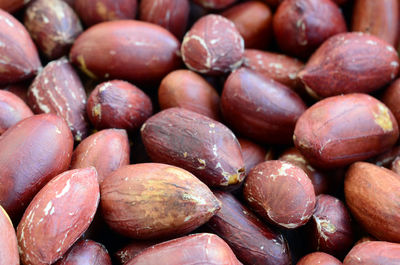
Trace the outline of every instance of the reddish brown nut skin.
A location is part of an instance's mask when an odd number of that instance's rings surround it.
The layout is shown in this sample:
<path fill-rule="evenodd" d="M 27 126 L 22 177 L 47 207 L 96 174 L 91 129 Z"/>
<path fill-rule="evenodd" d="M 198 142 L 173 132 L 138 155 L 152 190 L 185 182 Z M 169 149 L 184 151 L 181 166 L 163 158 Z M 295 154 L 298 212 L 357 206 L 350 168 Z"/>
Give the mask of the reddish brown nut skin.
<path fill-rule="evenodd" d="M 227 7 L 232 4 L 236 2 L 238 0 L 194 0 L 195 3 L 203 7 L 203 8 L 215 10 L 222 9 Z"/>
<path fill-rule="evenodd" d="M 390 169 L 396 173 L 400 175 L 400 157 L 398 157 L 392 162 L 391 167 Z"/>
<path fill-rule="evenodd" d="M 4 9 L 3 10 L 11 13 L 15 11 L 16 11 L 21 8 L 31 0 L 2 0 L 0 3 L 0 9 Z"/>
<path fill-rule="evenodd" d="M 307 255 L 300 259 L 296 265 L 313 265 L 317 264 L 322 265 L 341 265 L 343 264 L 339 260 L 332 256 L 326 253 L 322 252 L 314 252 Z"/>
<path fill-rule="evenodd" d="M 22 120 L 33 115 L 32 111 L 30 109 L 23 100 L 13 93 L 4 90 L 0 90 L 0 135 L 6 131 L 9 128 L 21 120 Z"/>
<path fill-rule="evenodd" d="M 371 265 L 380 264 L 391 265 L 395 265 L 400 263 L 400 244 L 396 243 L 385 242 L 376 241 L 366 242 L 356 245 L 348 254 L 344 260 L 343 265 Z"/>
<path fill-rule="evenodd" d="M 400 146 L 397 145 L 388 150 L 388 151 L 381 154 L 368 160 L 368 162 L 376 164 L 378 166 L 387 167 L 385 168 L 390 168 L 393 161 L 399 156 L 400 156 Z"/>
<path fill-rule="evenodd" d="M 371 0 L 356 0 L 354 4 L 353 12 L 352 17 L 352 31 L 357 31 L 371 34 L 376 36 L 394 46 L 396 44 L 398 31 L 399 8 L 398 1 L 396 0 L 377 1 Z"/>
<path fill-rule="evenodd" d="M 97 86 L 90 94 L 86 108 L 88 117 L 96 129 L 114 128 L 125 129 L 131 132 L 137 130 L 151 115 L 153 111 L 152 103 L 149 97 L 141 90 L 137 87 L 127 82 L 118 80 L 113 80 L 111 81 L 102 83 Z"/>
<path fill-rule="evenodd" d="M 152 23 L 157 24 L 167 29 L 172 33 L 179 39 L 181 40 L 187 28 L 189 16 L 190 9 L 189 0 L 147 0 L 145 1 L 141 1 L 140 6 L 140 20 L 146 21 Z"/>
<path fill-rule="evenodd" d="M 106 248 L 101 244 L 91 240 L 81 240 L 74 244 L 65 256 L 54 265 L 80 265 L 84 264 L 93 265 L 112 265 L 111 259 Z"/>
<path fill-rule="evenodd" d="M 278 45 L 281 50 L 288 54 L 303 58 L 307 58 L 312 52 L 328 38 L 337 34 L 347 31 L 345 20 L 338 6 L 329 0 L 285 0 L 278 8 L 273 19 L 273 28 Z"/>
<path fill-rule="evenodd" d="M 21 99 L 27 104 L 27 90 L 30 84 L 30 82 L 21 82 L 19 83 L 15 83 L 3 86 L 0 87 L 0 90 L 5 90 L 10 92 L 16 95 Z"/>
<path fill-rule="evenodd" d="M 35 113 L 53 113 L 61 117 L 66 121 L 72 132 L 76 141 L 80 141 L 86 137 L 88 133 L 88 124 L 86 120 L 86 112 L 85 108 L 86 104 L 86 93 L 77 73 L 65 57 L 58 60 L 50 62 L 35 79 L 28 90 L 28 103 L 29 105 Z"/>
<path fill-rule="evenodd" d="M 53 114 L 43 114 L 26 118 L 7 130 L 0 138 L 0 168 L 2 169 L 0 175 L 0 203 L 4 208 L 13 220 L 17 220 L 22 214 L 27 205 L 35 195 L 44 185 L 58 174 L 64 171 L 69 167 L 73 146 L 73 140 L 71 132 L 65 122 L 60 118 Z"/>
<path fill-rule="evenodd" d="M 182 58 L 185 64 L 189 69 L 203 74 L 216 75 L 227 73 L 237 68 L 242 64 L 244 49 L 244 40 L 235 26 L 231 21 L 220 15 L 209 14 L 199 19 L 185 35 L 181 47 Z"/>
<path fill-rule="evenodd" d="M 225 83 L 221 97 L 221 112 L 227 123 L 231 125 L 233 129 L 245 137 L 259 142 L 275 144 L 288 144 L 292 142 L 293 131 L 297 120 L 306 109 L 306 105 L 298 95 L 289 88 L 254 71 L 244 68 L 240 68 L 230 74 Z"/>
<path fill-rule="evenodd" d="M 161 110 L 174 107 L 181 107 L 201 114 L 210 117 L 211 119 L 218 120 L 220 119 L 219 108 L 219 96 L 216 90 L 201 76 L 193 71 L 183 69 L 181 70 L 177 70 L 170 73 L 162 80 L 158 92 L 158 99 Z"/>
<path fill-rule="evenodd" d="M 101 183 L 101 204 L 103 216 L 108 225 L 115 231 L 129 237 L 139 239 L 149 239 L 166 238 L 185 234 L 192 231 L 209 220 L 220 208 L 220 203 L 207 186 L 186 170 L 165 164 L 147 163 L 125 166 L 115 171 Z"/>
<path fill-rule="evenodd" d="M 161 240 L 145 240 L 147 241 L 140 240 L 142 241 L 137 241 L 133 242 L 121 249 L 116 252 L 114 256 L 117 260 L 118 264 L 122 265 L 126 263 L 130 260 L 132 259 L 144 250 L 152 246 L 164 242 Z"/>
<path fill-rule="evenodd" d="M 70 53 L 70 59 L 76 65 L 86 74 L 92 78 L 103 78 L 120 79 L 141 82 L 146 82 L 162 79 L 166 74 L 179 67 L 181 62 L 178 56 L 179 50 L 179 42 L 175 36 L 160 26 L 145 22 L 130 20 L 123 20 L 119 21 L 112 21 L 101 23 L 90 28 L 80 35 L 75 41 Z"/>
<path fill-rule="evenodd" d="M 24 24 L 31 36 L 38 46 L 41 52 L 49 59 L 56 59 L 68 54 L 69 50 L 77 36 L 82 32 L 82 27 L 78 17 L 72 8 L 68 4 L 61 0 L 36 0 L 29 5 L 25 12 Z"/>
<path fill-rule="evenodd" d="M 360 244 L 366 242 L 374 241 L 378 241 L 377 239 L 369 235 L 365 236 L 364 236 L 355 243 L 354 245 Z"/>
<path fill-rule="evenodd" d="M 164 163 L 174 165 L 187 170 L 192 173 L 209 186 L 214 186 L 218 187 L 232 185 L 239 183 L 244 179 L 244 164 L 240 146 L 235 136 L 225 125 L 200 114 L 181 108 L 171 108 L 162 111 L 148 119 L 141 129 L 141 137 L 147 153 L 154 162 Z"/>
<path fill-rule="evenodd" d="M 93 0 L 89 1 L 85 0 L 74 0 L 74 8 L 82 20 L 85 25 L 89 27 L 95 24 L 102 22 L 114 20 L 120 20 L 135 19 L 137 10 L 137 0 Z"/>
<path fill-rule="evenodd" d="M 68 250 L 79 238 L 84 232 L 92 221 L 98 206 L 100 196 L 96 170 L 92 166 L 91 168 L 71 170 L 58 175 L 43 187 L 30 203 L 23 216 L 17 228 L 17 235 L 19 246 L 21 260 L 23 264 L 52 264 L 64 255 Z"/>
<path fill-rule="evenodd" d="M 305 86 L 310 95 L 316 98 L 322 98 L 336 95 L 352 93 L 369 93 L 381 88 L 386 84 L 397 77 L 399 69 L 399 58 L 394 48 L 384 41 L 374 36 L 367 34 L 353 32 L 340 34 L 332 37 L 322 44 L 318 49 L 311 57 L 304 68 L 298 75 Z"/>
<path fill-rule="evenodd" d="M 245 207 L 232 195 L 226 192 L 217 191 L 213 193 L 222 203 L 221 209 L 210 220 L 207 225 L 211 230 L 223 239 L 231 248 L 239 260 L 245 264 L 286 265 L 291 263 L 291 258 L 287 243 L 283 236 L 269 228 Z"/>
<path fill-rule="evenodd" d="M 382 102 L 389 108 L 395 117 L 398 123 L 400 122 L 400 107 L 398 103 L 400 99 L 400 79 L 396 79 L 385 91 L 382 98 Z"/>
<path fill-rule="evenodd" d="M 243 138 L 238 138 L 239 143 L 241 147 L 244 162 L 245 166 L 246 173 L 249 173 L 252 168 L 258 164 L 267 160 L 268 152 L 266 149 L 259 145 L 251 141 L 247 140 Z"/>
<path fill-rule="evenodd" d="M 400 219 L 399 210 L 400 176 L 390 170 L 376 166 L 372 164 L 364 162 L 357 162 L 350 167 L 346 174 L 344 185 L 345 198 L 350 211 L 358 223 L 370 234 L 380 240 L 395 242 L 400 242 L 398 220 Z"/>
<path fill-rule="evenodd" d="M 0 9 L 0 58 L 2 58 L 2 62 L 0 65 L 0 85 L 18 82 L 32 77 L 36 75 L 41 67 L 41 64 L 36 47 L 24 26 L 10 14 Z"/>
<path fill-rule="evenodd" d="M 18 265 L 20 264 L 17 239 L 15 230 L 11 221 L 8 215 L 4 209 L 0 205 L 0 265 Z"/>
<path fill-rule="evenodd" d="M 121 167 L 129 164 L 130 149 L 128 136 L 125 130 L 111 129 L 106 129 L 98 132 L 86 138 L 77 146 L 72 155 L 71 169 L 84 168 L 91 166 L 96 168 L 98 175 L 99 184 L 114 171 Z"/>
<path fill-rule="evenodd" d="M 276 7 L 280 5 L 284 0 L 264 0 L 264 3 L 265 1 L 268 5 L 272 7 Z"/>
<path fill-rule="evenodd" d="M 310 180 L 303 170 L 294 165 L 283 161 L 271 160 L 262 163 L 253 168 L 247 176 L 244 186 L 244 197 L 252 209 L 267 221 L 280 227 L 290 229 L 296 228 L 306 224 L 312 215 L 316 201 L 315 196 L 314 189 Z"/>
<path fill-rule="evenodd" d="M 304 112 L 304 113 L 298 120 L 293 136 L 296 147 L 304 156 L 311 165 L 322 168 L 331 168 L 345 166 L 357 161 L 363 160 L 374 156 L 387 150 L 396 143 L 399 135 L 397 123 L 393 115 L 385 105 L 376 99 L 367 94 L 351 94 L 327 98 L 318 102 Z"/>
<path fill-rule="evenodd" d="M 251 2 L 240 3 L 236 5 L 221 13 L 221 15 L 231 20 L 235 25 L 239 32 L 243 38 L 245 43 L 245 48 L 249 48 L 260 49 L 266 48 L 270 42 L 272 37 L 272 13 L 270 8 L 266 5 L 261 2 L 255 1 L 249 1 Z"/>
<path fill-rule="evenodd" d="M 220 238 L 213 234 L 201 233 L 187 236 L 161 243 L 147 249 L 130 261 L 125 265 L 135 265 L 158 264 L 161 259 L 164 265 L 187 264 L 213 264 L 236 265 L 242 264 L 237 259 L 232 251 L 226 243 Z"/>

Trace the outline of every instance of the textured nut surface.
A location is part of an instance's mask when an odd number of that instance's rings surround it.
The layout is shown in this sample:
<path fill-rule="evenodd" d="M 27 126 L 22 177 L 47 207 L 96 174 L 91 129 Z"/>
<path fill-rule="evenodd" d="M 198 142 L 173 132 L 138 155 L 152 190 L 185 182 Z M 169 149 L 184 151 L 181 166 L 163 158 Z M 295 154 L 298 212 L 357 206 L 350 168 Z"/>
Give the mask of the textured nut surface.
<path fill-rule="evenodd" d="M 373 241 L 375 242 L 366 242 L 356 245 L 348 254 L 345 259 L 343 263 L 345 265 L 371 265 L 380 264 L 391 265 L 395 265 L 400 263 L 400 244 L 387 242 Z"/>
<path fill-rule="evenodd" d="M 111 259 L 105 247 L 101 244 L 91 240 L 80 240 L 72 246 L 66 255 L 62 259 L 58 261 L 55 265 L 80 265 L 84 264 L 93 265 L 112 265 Z"/>
<path fill-rule="evenodd" d="M 317 264 L 322 265 L 342 265 L 342 264 L 339 260 L 332 256 L 326 253 L 322 252 L 314 252 L 307 255 L 300 259 L 296 265 L 313 265 Z"/>
<path fill-rule="evenodd" d="M 4 209 L 0 205 L 0 265 L 18 265 L 20 264 L 17 239 L 15 230 L 11 221 L 8 215 Z"/>

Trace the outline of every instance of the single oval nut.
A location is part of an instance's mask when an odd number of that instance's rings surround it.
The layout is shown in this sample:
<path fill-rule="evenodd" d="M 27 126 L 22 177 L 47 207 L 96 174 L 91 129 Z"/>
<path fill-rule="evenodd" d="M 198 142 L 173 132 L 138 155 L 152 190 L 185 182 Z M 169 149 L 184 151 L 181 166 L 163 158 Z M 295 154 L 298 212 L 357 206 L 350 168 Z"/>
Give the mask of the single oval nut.
<path fill-rule="evenodd" d="M 300 259 L 296 265 L 313 265 L 317 264 L 322 265 L 341 265 L 343 264 L 339 260 L 332 256 L 326 253 L 322 252 L 314 252 L 307 255 Z"/>
<path fill-rule="evenodd" d="M 42 67 L 36 47 L 24 26 L 10 14 L 0 9 L 0 56 L 1 60 L 0 67 L 0 84 L 14 83 L 28 79 L 36 75 Z"/>
<path fill-rule="evenodd" d="M 238 0 L 194 0 L 195 3 L 207 9 L 216 10 L 225 8 L 232 4 L 236 2 Z"/>
<path fill-rule="evenodd" d="M 297 122 L 293 138 L 297 149 L 304 155 L 308 162 L 314 166 L 322 168 L 331 168 L 345 166 L 357 161 L 363 160 L 374 156 L 387 150 L 396 143 L 399 135 L 398 126 L 396 121 L 393 115 L 385 105 L 376 99 L 366 94 L 349 94 L 327 98 L 318 102 L 304 112 Z"/>
<path fill-rule="evenodd" d="M 244 49 L 244 41 L 234 24 L 229 20 L 219 15 L 210 14 L 199 19 L 185 35 L 181 47 L 182 58 L 186 66 L 191 70 L 204 74 L 218 75 L 220 74 L 227 73 L 237 68 L 242 64 Z"/>
<path fill-rule="evenodd" d="M 311 181 L 302 169 L 287 162 L 275 160 L 271 160 L 262 163 L 253 168 L 247 176 L 244 186 L 244 197 L 252 209 L 269 222 L 280 227 L 291 229 L 299 227 L 307 223 L 312 216 L 316 201 L 313 187 Z"/>
<path fill-rule="evenodd" d="M 24 119 L 33 115 L 31 109 L 27 106 L 23 100 L 13 93 L 4 90 L 0 90 L 0 135 L 4 133 L 7 129 L 11 127 L 18 122 Z"/>
<path fill-rule="evenodd" d="M 192 71 L 183 69 L 181 70 L 177 70 L 170 73 L 162 80 L 158 92 L 158 99 L 161 110 L 174 107 L 181 107 L 198 113 L 209 117 L 215 120 L 220 120 L 219 107 L 219 96 L 216 90 L 200 75 Z"/>
<path fill-rule="evenodd" d="M 17 239 L 15 230 L 13 224 L 5 210 L 4 210 L 0 204 L 0 265 L 19 265 L 20 263 L 19 256 Z"/>
<path fill-rule="evenodd" d="M 399 124 L 400 120 L 400 107 L 398 103 L 400 99 L 400 79 L 396 79 L 387 89 L 386 88 L 382 97 L 382 101 L 391 111 L 396 119 L 396 120 Z"/>
<path fill-rule="evenodd" d="M 23 216 L 17 228 L 17 235 L 20 252 L 21 260 L 23 264 L 52 264 L 64 255 L 67 251 L 79 238 L 89 226 L 96 212 L 100 196 L 96 170 L 93 168 L 79 169 L 66 171 L 53 179 L 43 187 L 30 203 Z"/>
<path fill-rule="evenodd" d="M 125 129 L 130 132 L 137 130 L 151 115 L 153 111 L 151 100 L 145 93 L 135 86 L 125 81 L 113 80 L 99 84 L 89 95 L 87 106 L 87 114 L 91 122 L 96 129 L 114 128 Z"/>
<path fill-rule="evenodd" d="M 101 244 L 91 240 L 80 240 L 73 245 L 65 256 L 54 265 L 80 265 L 85 264 L 108 265 L 112 265 L 111 259 L 106 248 Z"/>
<path fill-rule="evenodd" d="M 11 13 L 16 11 L 21 8 L 25 5 L 29 3 L 31 1 L 29 0 L 2 0 L 0 3 L 0 9 L 4 9 L 3 10 Z"/>
<path fill-rule="evenodd" d="M 179 52 L 179 42 L 175 36 L 160 26 L 145 22 L 130 20 L 123 20 L 106 22 L 96 25 L 87 30 L 78 37 L 71 49 L 70 56 L 71 62 L 78 66 L 85 74 L 92 78 L 105 78 L 129 80 L 136 82 L 147 82 L 156 80 L 160 80 L 167 74 L 180 66 L 181 62 L 178 56 Z"/>
<path fill-rule="evenodd" d="M 80 80 L 78 75 L 66 58 L 61 58 L 61 59 L 50 62 L 34 80 L 28 90 L 28 103 L 29 105 L 35 113 L 54 113 L 61 117 L 66 121 L 72 132 L 76 141 L 80 141 L 86 137 L 88 133 L 88 125 L 86 119 L 86 93 Z"/>
<path fill-rule="evenodd" d="M 242 135 L 248 138 L 259 142 L 275 144 L 288 144 L 292 142 L 292 137 L 296 122 L 302 113 L 306 110 L 306 106 L 302 100 L 297 94 L 287 87 L 271 79 L 265 77 L 251 70 L 244 68 L 240 68 L 230 74 L 225 83 L 221 97 L 221 111 L 228 124 Z"/>
<path fill-rule="evenodd" d="M 399 68 L 399 58 L 394 48 L 384 41 L 374 36 L 367 34 L 353 32 L 335 35 L 322 44 L 315 52 L 308 61 L 305 68 L 297 74 L 306 87 L 308 93 L 315 98 L 322 98 L 336 95 L 352 93 L 369 93 L 378 90 L 398 76 Z"/>
<path fill-rule="evenodd" d="M 73 145 L 73 137 L 66 123 L 60 118 L 53 114 L 44 114 L 33 116 L 25 119 L 16 124 L 0 136 L 0 166 L 1 170 L 0 175 L 0 203 L 4 208 L 13 220 L 18 220 L 29 203 L 38 191 L 49 181 L 57 175 L 67 169 L 70 164 Z"/>
<path fill-rule="evenodd" d="M 267 159 L 271 152 L 271 150 L 267 151 L 266 149 L 259 145 L 243 138 L 238 138 L 239 143 L 241 147 L 242 153 L 243 158 L 245 166 L 246 174 L 248 174 L 251 170 L 254 167 L 258 164 L 270 159 Z"/>
<path fill-rule="evenodd" d="M 400 244 L 387 242 L 375 241 L 370 242 L 366 242 L 356 245 L 348 254 L 344 260 L 343 265 L 371 265 L 380 264 L 391 265 L 395 265 L 400 263 Z"/>
<path fill-rule="evenodd" d="M 141 129 L 141 137 L 147 153 L 154 162 L 164 163 L 177 166 L 187 170 L 192 173 L 209 186 L 213 186 L 218 187 L 232 185 L 239 183 L 244 179 L 244 164 L 240 146 L 234 134 L 223 124 L 197 113 L 181 108 L 171 108 L 160 112 L 148 119 Z"/>

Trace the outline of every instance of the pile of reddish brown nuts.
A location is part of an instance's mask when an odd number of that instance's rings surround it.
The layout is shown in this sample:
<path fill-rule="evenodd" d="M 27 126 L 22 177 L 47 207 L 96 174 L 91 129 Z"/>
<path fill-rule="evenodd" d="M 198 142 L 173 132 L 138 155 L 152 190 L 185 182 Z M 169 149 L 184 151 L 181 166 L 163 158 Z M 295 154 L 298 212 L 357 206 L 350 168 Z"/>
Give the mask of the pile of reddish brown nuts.
<path fill-rule="evenodd" d="M 0 265 L 108 265 L 112 264 L 141 265 L 316 265 L 400 265 L 400 150 L 399 137 L 400 105 L 399 51 L 400 47 L 400 0 L 64 0 L 0 0 Z"/>

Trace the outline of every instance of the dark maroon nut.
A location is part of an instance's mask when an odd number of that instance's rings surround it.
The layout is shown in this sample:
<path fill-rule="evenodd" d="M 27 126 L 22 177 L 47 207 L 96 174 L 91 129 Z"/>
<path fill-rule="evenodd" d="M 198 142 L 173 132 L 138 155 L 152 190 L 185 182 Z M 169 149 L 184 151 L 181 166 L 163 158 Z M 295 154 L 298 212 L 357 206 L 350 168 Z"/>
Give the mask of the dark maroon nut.
<path fill-rule="evenodd" d="M 29 0 L 3 0 L 1 1 L 0 2 L 0 9 L 4 9 L 3 10 L 11 13 L 16 11 L 21 8 L 25 5 L 31 1 Z"/>
<path fill-rule="evenodd" d="M 0 203 L 8 213 L 13 220 L 18 219 L 34 196 L 45 184 L 55 176 L 68 168 L 70 163 L 73 146 L 73 137 L 66 123 L 60 118 L 52 114 L 42 114 L 33 116 L 25 119 L 8 129 L 5 133 L 0 136 L 0 166 L 1 170 L 0 179 Z"/>
<path fill-rule="evenodd" d="M 227 73 L 239 67 L 243 63 L 244 41 L 234 24 L 229 20 L 219 15 L 210 14 L 199 19 L 185 35 L 181 47 L 182 58 L 187 67 L 192 70 L 204 74 L 216 75 L 220 74 Z"/>
<path fill-rule="evenodd" d="M 305 86 L 310 95 L 317 98 L 357 92 L 364 93 L 369 93 L 381 88 L 389 82 L 397 77 L 399 69 L 399 59 L 395 49 L 384 41 L 372 35 L 360 33 L 343 33 L 332 37 L 322 44 L 309 60 L 304 68 L 298 75 Z"/>
<path fill-rule="evenodd" d="M 248 174 L 253 167 L 262 162 L 263 162 L 270 159 L 267 159 L 268 152 L 266 149 L 259 145 L 243 138 L 238 138 L 239 143 L 241 147 L 242 153 L 243 158 L 245 166 L 246 174 Z"/>
<path fill-rule="evenodd" d="M 140 20 L 146 21 L 152 23 L 157 24 L 167 29 L 172 33 L 179 39 L 181 40 L 187 28 L 190 9 L 189 0 L 147 0 L 145 1 L 141 1 L 140 6 Z"/>
<path fill-rule="evenodd" d="M 0 206 L 0 265 L 18 265 L 20 264 L 18 248 L 18 244 L 15 230 L 13 224 L 5 210 Z"/>
<path fill-rule="evenodd" d="M 213 234 L 201 233 L 191 235 L 168 241 L 158 244 L 153 247 L 149 248 L 142 252 L 133 259 L 129 261 L 126 265 L 135 265 L 158 264 L 162 260 L 164 265 L 189 264 L 213 264 L 236 265 L 242 264 L 237 259 L 232 251 L 226 243 L 220 238 Z"/>
<path fill-rule="evenodd" d="M 112 172 L 125 165 L 129 165 L 130 150 L 128 136 L 125 130 L 107 129 L 98 132 L 86 138 L 77 146 L 72 155 L 71 169 L 84 168 L 91 166 L 96 168 L 98 175 L 98 182 L 101 184 L 105 178 L 109 176 Z"/>
<path fill-rule="evenodd" d="M 389 108 L 395 117 L 398 123 L 400 122 L 400 104 L 398 104 L 398 103 L 400 99 L 400 78 L 394 81 L 385 91 L 382 98 L 382 102 Z"/>
<path fill-rule="evenodd" d="M 219 107 L 219 96 L 216 90 L 201 76 L 196 73 L 189 70 L 177 70 L 168 74 L 161 82 L 158 92 L 158 99 L 161 110 L 174 107 L 181 107 L 201 114 L 209 117 L 215 120 L 220 120 Z"/>
<path fill-rule="evenodd" d="M 366 242 L 356 245 L 348 254 L 344 260 L 343 265 L 373 265 L 377 264 L 394 265 L 400 264 L 400 244 L 395 243 L 376 241 Z"/>
<path fill-rule="evenodd" d="M 39 72 L 41 65 L 37 50 L 28 32 L 22 24 L 10 14 L 0 9 L 0 66 L 0 85 L 18 82 L 33 77 Z"/>
<path fill-rule="evenodd" d="M 306 110 L 306 106 L 300 97 L 288 87 L 251 70 L 244 68 L 240 68 L 230 74 L 225 83 L 221 98 L 221 110 L 225 119 L 232 127 L 237 132 L 250 139 L 261 142 L 275 144 L 288 144 L 292 142 L 292 137 L 296 122 L 302 113 Z"/>
<path fill-rule="evenodd" d="M 76 65 L 87 75 L 92 78 L 107 78 L 128 80 L 138 82 L 146 82 L 160 80 L 167 74 L 180 66 L 181 62 L 179 55 L 179 42 L 175 36 L 160 26 L 146 22 L 131 20 L 123 20 L 121 21 L 112 21 L 101 23 L 92 27 L 79 36 L 72 47 L 70 54 L 71 61 Z"/>
<path fill-rule="evenodd" d="M 68 54 L 69 50 L 77 36 L 82 32 L 82 27 L 78 17 L 72 8 L 68 4 L 61 0 L 37 0 L 28 6 L 25 12 L 24 24 L 31 36 L 38 46 L 41 52 L 49 59 L 56 59 Z"/>
<path fill-rule="evenodd" d="M 285 0 L 278 8 L 273 19 L 273 27 L 276 39 L 280 49 L 286 53 L 299 57 L 304 58 L 308 57 L 320 45 L 328 38 L 337 34 L 347 31 L 345 20 L 338 6 L 329 0 Z"/>
<path fill-rule="evenodd" d="M 287 243 L 282 235 L 272 230 L 261 221 L 245 207 L 232 195 L 226 192 L 214 192 L 215 196 L 221 201 L 222 205 L 220 210 L 210 220 L 207 225 L 212 231 L 226 241 L 239 260 L 245 264 L 286 265 L 291 263 L 291 258 Z"/>
<path fill-rule="evenodd" d="M 50 62 L 35 79 L 29 88 L 28 93 L 28 101 L 29 105 L 35 113 L 54 113 L 61 117 L 66 121 L 72 132 L 76 141 L 80 141 L 86 137 L 88 133 L 88 125 L 86 119 L 86 93 L 80 80 L 79 77 L 72 66 L 65 57 L 58 60 Z"/>
<path fill-rule="evenodd" d="M 74 244 L 65 256 L 54 265 L 80 265 L 84 264 L 93 265 L 112 265 L 111 259 L 105 247 L 101 244 L 91 240 L 81 240 Z"/>
<path fill-rule="evenodd" d="M 73 8 L 74 8 L 74 4 L 76 0 L 62 0 L 71 6 Z"/>
<path fill-rule="evenodd" d="M 193 1 L 204 8 L 209 9 L 210 9 L 214 10 L 223 9 L 236 2 L 238 0 L 195 0 Z"/>
<path fill-rule="evenodd" d="M 391 169 L 391 170 L 400 175 L 400 157 L 398 157 L 392 162 Z"/>
<path fill-rule="evenodd" d="M 299 118 L 293 136 L 296 147 L 304 156 L 310 164 L 317 167 L 324 168 L 333 168 L 348 165 L 354 162 L 370 158 L 386 151 L 395 144 L 399 136 L 398 125 L 393 115 L 385 105 L 376 99 L 368 95 L 355 93 L 346 95 L 331 97 L 320 101 L 305 111 L 303 115 Z"/>
<path fill-rule="evenodd" d="M 101 205 L 103 218 L 113 230 L 128 237 L 139 239 L 152 239 L 169 238 L 186 234 L 207 222 L 220 208 L 220 203 L 207 186 L 186 170 L 165 164 L 145 163 L 125 166 L 115 171 L 101 183 Z"/>
<path fill-rule="evenodd" d="M 91 26 L 98 23 L 107 21 L 116 20 L 122 20 L 135 19 L 136 15 L 137 7 L 137 0 L 74 0 L 74 7 L 76 11 L 79 15 L 83 22 L 87 26 Z"/>
<path fill-rule="evenodd" d="M 146 241 L 136 241 L 129 244 L 116 252 L 114 255 L 118 263 L 118 264 L 122 265 L 126 263 L 130 260 L 132 259 L 144 250 L 152 246 L 164 242 L 160 240 L 148 240 Z"/>
<path fill-rule="evenodd" d="M 244 40 L 246 48 L 255 48 L 261 49 L 266 48 L 272 39 L 272 13 L 270 8 L 266 5 L 260 2 L 256 1 L 248 1 L 250 2 L 241 3 L 236 5 L 220 14 L 233 22 Z"/>
<path fill-rule="evenodd" d="M 284 0 L 262 0 L 265 2 L 270 6 L 272 7 L 276 7 L 280 5 Z"/>
<path fill-rule="evenodd" d="M 347 0 L 331 0 L 338 5 L 343 5 L 347 3 L 349 1 Z"/>
<path fill-rule="evenodd" d="M 223 124 L 197 113 L 181 108 L 171 108 L 160 112 L 148 119 L 141 129 L 141 136 L 148 155 L 155 162 L 171 164 L 185 169 L 192 173 L 209 186 L 225 186 L 237 184 L 243 181 L 245 174 L 244 164 L 240 146 L 234 134 Z"/>
<path fill-rule="evenodd" d="M 397 40 L 399 15 L 399 4 L 397 0 L 376 1 L 374 0 L 356 0 L 354 4 L 353 12 L 352 17 L 352 31 L 362 32 L 371 34 L 376 36 L 394 46 Z"/>
<path fill-rule="evenodd" d="M 287 162 L 275 160 L 271 160 L 262 163 L 253 168 L 247 176 L 244 186 L 244 197 L 252 209 L 269 222 L 284 228 L 293 229 L 306 224 L 313 214 L 315 203 L 315 195 L 313 185 L 308 177 L 301 168 Z"/>
<path fill-rule="evenodd" d="M 21 120 L 22 120 L 33 115 L 32 111 L 30 109 L 21 98 L 14 94 L 10 92 L 4 90 L 0 90 L 0 135 L 6 131 L 9 128 Z"/>
<path fill-rule="evenodd" d="M 26 104 L 27 104 L 27 91 L 30 84 L 30 82 L 21 82 L 19 83 L 15 83 L 3 86 L 0 87 L 0 90 L 5 90 L 10 92 L 16 95 Z"/>
<path fill-rule="evenodd" d="M 326 253 L 322 252 L 314 252 L 307 255 L 300 259 L 296 265 L 317 265 L 315 264 L 322 265 L 342 265 L 342 264 L 339 260 L 332 256 Z"/>

